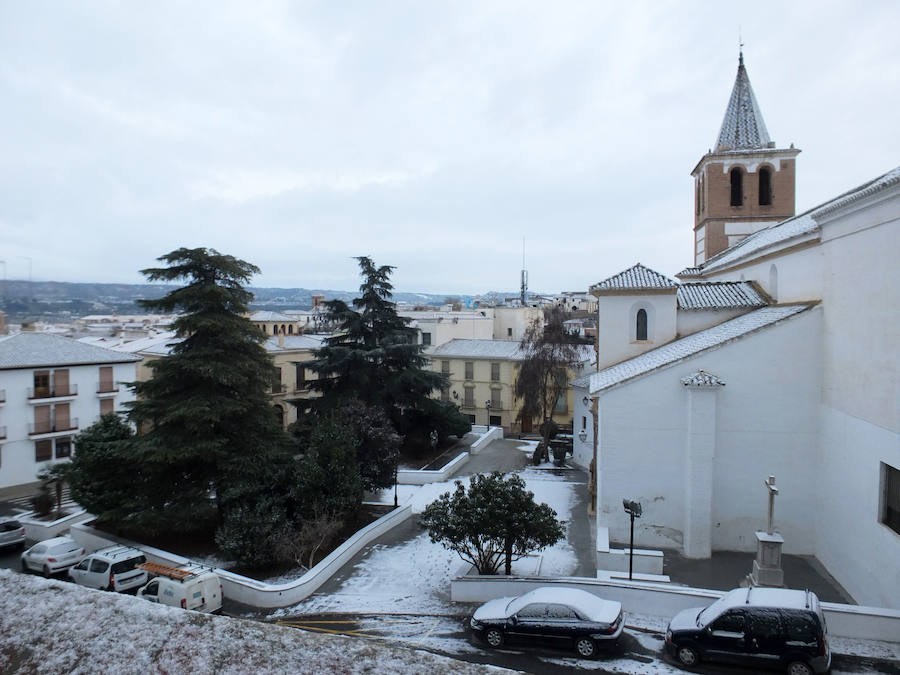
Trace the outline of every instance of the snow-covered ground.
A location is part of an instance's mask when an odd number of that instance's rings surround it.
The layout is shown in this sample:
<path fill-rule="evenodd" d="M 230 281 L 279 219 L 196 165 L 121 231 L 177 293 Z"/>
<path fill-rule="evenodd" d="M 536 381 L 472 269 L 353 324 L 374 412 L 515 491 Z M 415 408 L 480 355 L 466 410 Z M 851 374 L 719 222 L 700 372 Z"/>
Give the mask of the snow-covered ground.
<path fill-rule="evenodd" d="M 318 634 L 252 621 L 206 615 L 152 604 L 132 596 L 91 590 L 61 581 L 44 579 L 0 569 L 0 673 L 181 673 L 202 674 L 291 673 L 474 673 L 499 672 L 499 669 L 462 662 L 407 647 L 393 647 L 377 641 Z"/>

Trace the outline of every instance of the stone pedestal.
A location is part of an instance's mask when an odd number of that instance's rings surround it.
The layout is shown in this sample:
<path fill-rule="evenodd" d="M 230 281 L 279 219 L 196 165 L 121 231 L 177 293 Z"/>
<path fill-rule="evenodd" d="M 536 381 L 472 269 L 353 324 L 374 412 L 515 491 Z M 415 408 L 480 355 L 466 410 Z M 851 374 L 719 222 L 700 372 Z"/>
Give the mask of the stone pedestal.
<path fill-rule="evenodd" d="M 769 534 L 763 531 L 756 531 L 756 537 L 758 542 L 757 555 L 753 563 L 752 571 L 750 575 L 750 583 L 754 586 L 783 587 L 783 571 L 781 565 L 781 552 L 784 541 L 783 537 L 776 533 Z"/>

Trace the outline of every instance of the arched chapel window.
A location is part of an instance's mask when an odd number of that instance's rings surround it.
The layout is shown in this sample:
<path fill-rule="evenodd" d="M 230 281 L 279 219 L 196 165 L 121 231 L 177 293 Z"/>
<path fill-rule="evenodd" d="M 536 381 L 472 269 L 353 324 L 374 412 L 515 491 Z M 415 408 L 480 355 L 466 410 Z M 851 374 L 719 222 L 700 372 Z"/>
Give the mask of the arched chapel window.
<path fill-rule="evenodd" d="M 736 167 L 732 170 L 730 174 L 731 194 L 730 205 L 740 207 L 743 203 L 743 178 L 741 169 Z"/>
<path fill-rule="evenodd" d="M 771 178 L 771 171 L 767 168 L 761 168 L 759 171 L 759 205 L 771 205 L 772 201 Z"/>
<path fill-rule="evenodd" d="M 636 334 L 635 339 L 638 341 L 646 341 L 648 338 L 648 319 L 646 309 L 639 309 L 636 316 Z"/>

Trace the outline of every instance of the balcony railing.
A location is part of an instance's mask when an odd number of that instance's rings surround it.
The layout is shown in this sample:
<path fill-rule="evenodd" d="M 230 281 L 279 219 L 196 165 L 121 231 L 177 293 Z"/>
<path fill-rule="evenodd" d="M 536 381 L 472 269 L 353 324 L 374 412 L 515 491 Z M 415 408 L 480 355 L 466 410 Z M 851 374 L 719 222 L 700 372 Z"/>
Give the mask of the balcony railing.
<path fill-rule="evenodd" d="M 49 422 L 29 423 L 29 435 L 35 435 L 59 432 L 63 432 L 78 429 L 78 418 L 70 418 L 67 420 L 61 420 Z"/>
<path fill-rule="evenodd" d="M 28 391 L 28 399 L 40 399 L 64 397 L 73 396 L 77 395 L 77 384 L 71 384 L 62 386 L 29 388 Z"/>
<path fill-rule="evenodd" d="M 97 389 L 97 394 L 106 393 L 116 393 L 119 391 L 119 387 L 118 383 L 112 382 L 104 382 L 100 381 L 102 382 L 98 382 Z"/>

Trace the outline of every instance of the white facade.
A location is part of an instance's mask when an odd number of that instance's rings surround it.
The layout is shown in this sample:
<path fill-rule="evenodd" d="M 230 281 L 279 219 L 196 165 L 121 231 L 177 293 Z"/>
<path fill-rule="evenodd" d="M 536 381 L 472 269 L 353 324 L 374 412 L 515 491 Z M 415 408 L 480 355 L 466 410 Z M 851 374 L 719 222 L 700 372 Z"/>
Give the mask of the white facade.
<path fill-rule="evenodd" d="M 528 327 L 535 321 L 543 321 L 543 309 L 535 307 L 493 307 L 494 316 L 492 340 L 510 340 L 518 342 L 522 339 Z"/>
<path fill-rule="evenodd" d="M 676 335 L 676 295 L 673 289 L 665 292 L 606 295 L 598 299 L 597 340 L 598 363 L 604 366 L 622 361 L 655 348 L 673 339 Z M 638 311 L 646 311 L 647 323 L 647 335 L 645 340 L 638 339 L 636 332 Z"/>
<path fill-rule="evenodd" d="M 397 313 L 411 320 L 410 326 L 417 329 L 419 344 L 423 345 L 427 352 L 454 339 L 491 339 L 493 331 L 494 321 L 491 310 L 465 312 L 443 311 L 439 312 L 429 311 L 402 311 Z"/>
<path fill-rule="evenodd" d="M 103 411 L 121 411 L 125 403 L 134 399 L 133 392 L 122 383 L 136 380 L 135 357 L 55 336 L 39 336 L 80 345 L 71 351 L 76 360 L 93 359 L 93 363 L 73 363 L 53 358 L 52 346 L 45 363 L 0 368 L 0 388 L 2 392 L 0 409 L 0 488 L 35 482 L 41 469 L 58 461 L 68 461 L 73 451 L 72 440 L 77 433 L 95 422 Z M 28 334 L 20 334 L 6 339 L 20 338 Z M 0 342 L 0 351 L 4 351 L 4 345 Z M 106 360 L 94 360 L 98 355 Z"/>
<path fill-rule="evenodd" d="M 784 552 L 814 555 L 859 604 L 900 608 L 900 532 L 885 523 L 886 472 L 900 467 L 900 265 L 900 168 L 802 215 L 756 233 L 701 265 L 699 281 L 754 281 L 782 307 L 787 303 L 809 303 L 812 308 L 768 326 L 733 336 L 712 348 L 689 351 L 654 368 L 640 370 L 641 360 L 677 347 L 673 343 L 620 363 L 614 358 L 634 347 L 628 339 L 632 295 L 600 297 L 601 364 L 617 363 L 618 381 L 582 379 L 575 394 L 575 462 L 587 467 L 596 454 L 598 527 L 608 527 L 612 540 L 627 541 L 628 520 L 620 504 L 623 498 L 640 500 L 645 511 L 636 528 L 636 545 L 681 548 L 686 555 L 702 557 L 714 550 L 755 550 L 754 531 L 765 526 L 766 508 L 765 476 L 775 475 L 780 492 L 775 505 L 775 528 L 785 537 Z M 697 336 L 718 313 L 677 311 L 677 333 Z M 715 375 L 725 384 L 714 387 L 686 387 L 681 379 L 701 371 Z M 580 419 L 588 420 L 583 441 L 577 434 Z M 742 312 L 731 308 L 719 315 L 722 321 Z"/>

